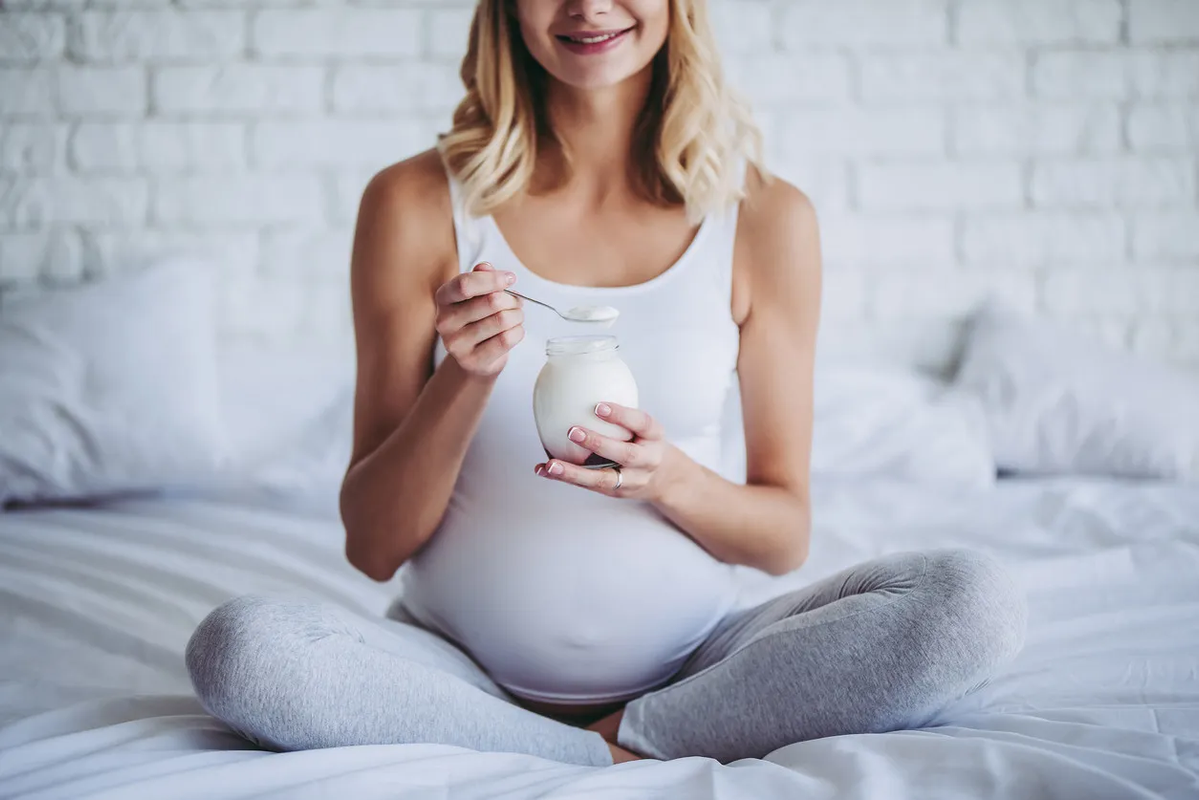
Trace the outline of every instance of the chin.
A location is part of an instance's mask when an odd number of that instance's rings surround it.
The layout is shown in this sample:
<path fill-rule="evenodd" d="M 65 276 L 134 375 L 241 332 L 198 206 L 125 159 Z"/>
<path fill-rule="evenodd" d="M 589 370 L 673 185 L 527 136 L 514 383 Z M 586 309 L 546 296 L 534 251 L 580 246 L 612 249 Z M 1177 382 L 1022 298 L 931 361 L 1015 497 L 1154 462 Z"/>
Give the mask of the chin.
<path fill-rule="evenodd" d="M 630 58 L 628 53 L 624 57 L 601 60 L 591 57 L 577 58 L 569 54 L 559 62 L 558 69 L 551 71 L 555 79 L 571 87 L 584 90 L 597 90 L 617 85 L 639 74 L 653 63 L 652 56 L 646 59 Z"/>
<path fill-rule="evenodd" d="M 599 90 L 620 84 L 637 73 L 639 70 L 617 69 L 598 69 L 593 68 L 554 76 L 563 83 L 577 89 L 584 90 Z"/>

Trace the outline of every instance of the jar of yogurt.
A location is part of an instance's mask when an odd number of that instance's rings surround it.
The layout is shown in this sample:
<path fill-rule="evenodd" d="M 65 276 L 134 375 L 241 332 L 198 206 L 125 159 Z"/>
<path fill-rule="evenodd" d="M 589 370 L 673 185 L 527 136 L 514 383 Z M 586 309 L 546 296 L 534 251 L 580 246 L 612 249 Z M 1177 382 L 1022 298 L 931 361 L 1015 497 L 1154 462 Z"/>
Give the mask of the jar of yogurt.
<path fill-rule="evenodd" d="M 632 436 L 627 430 L 598 418 L 593 411 L 599 402 L 612 402 L 629 407 L 637 408 L 638 392 L 633 375 L 619 355 L 618 340 L 609 334 L 550 338 L 546 346 L 547 361 L 536 379 L 533 397 L 533 409 L 539 436 L 549 457 L 590 467 L 612 466 L 612 462 L 591 453 L 568 439 L 568 430 L 577 425 L 614 439 L 627 440 Z"/>

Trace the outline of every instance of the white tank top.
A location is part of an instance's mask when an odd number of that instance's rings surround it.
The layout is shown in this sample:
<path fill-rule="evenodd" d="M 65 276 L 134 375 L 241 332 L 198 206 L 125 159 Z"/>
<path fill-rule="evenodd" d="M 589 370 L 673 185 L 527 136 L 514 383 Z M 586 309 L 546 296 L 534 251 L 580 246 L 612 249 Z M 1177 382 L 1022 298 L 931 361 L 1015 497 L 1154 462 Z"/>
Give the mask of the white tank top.
<path fill-rule="evenodd" d="M 548 311 L 525 304 L 526 339 L 514 349 L 494 387 L 438 531 L 406 567 L 402 603 L 416 619 L 459 643 L 499 684 L 517 696 L 540 701 L 578 704 L 629 699 L 666 682 L 736 601 L 735 573 L 644 502 L 606 497 L 534 475 L 533 466 L 545 460 L 533 417 L 532 392 L 549 337 L 580 332 Z M 718 471 L 721 461 L 722 411 L 733 380 L 739 349 L 739 329 L 731 315 L 731 279 L 737 208 L 705 219 L 687 250 L 669 270 L 646 283 L 618 288 L 593 288 L 561 284 L 540 277 L 520 264 L 492 218 L 466 215 L 457 181 L 450 179 L 460 271 L 468 271 L 481 260 L 517 274 L 515 289 L 562 309 L 587 304 L 616 306 L 621 316 L 611 329 L 637 382 L 641 407 L 661 421 L 671 442 L 701 464 Z M 439 341 L 435 355 L 439 364 L 446 354 Z"/>

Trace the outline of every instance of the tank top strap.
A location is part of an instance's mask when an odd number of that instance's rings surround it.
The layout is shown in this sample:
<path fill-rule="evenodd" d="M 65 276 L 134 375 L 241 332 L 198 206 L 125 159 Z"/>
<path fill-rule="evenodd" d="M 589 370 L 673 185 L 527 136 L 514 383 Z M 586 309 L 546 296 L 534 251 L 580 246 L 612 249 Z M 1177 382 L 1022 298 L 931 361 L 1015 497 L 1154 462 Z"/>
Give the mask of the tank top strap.
<path fill-rule="evenodd" d="M 710 222 L 712 228 L 707 244 L 715 270 L 714 278 L 723 293 L 727 292 L 731 301 L 734 255 L 741 202 L 739 201 L 718 212 Z M 742 158 L 737 167 L 735 182 L 744 187 L 747 174 L 747 162 Z"/>
<path fill-rule="evenodd" d="M 479 219 L 471 216 L 465 206 L 462 185 L 443 162 L 449 189 L 460 272 L 469 272 L 477 264 L 482 251 L 484 238 Z"/>

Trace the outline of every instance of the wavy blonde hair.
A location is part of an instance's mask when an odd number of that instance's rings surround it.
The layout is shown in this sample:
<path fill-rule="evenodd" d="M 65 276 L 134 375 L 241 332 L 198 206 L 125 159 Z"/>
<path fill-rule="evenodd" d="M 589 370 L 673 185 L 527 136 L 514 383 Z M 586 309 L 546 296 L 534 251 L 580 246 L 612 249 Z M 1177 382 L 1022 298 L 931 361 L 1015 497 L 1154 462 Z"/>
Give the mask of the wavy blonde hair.
<path fill-rule="evenodd" d="M 704 0 L 670 0 L 670 24 L 666 44 L 654 58 L 652 86 L 635 135 L 634 176 L 637 190 L 646 198 L 661 205 L 684 204 L 692 221 L 720 211 L 745 197 L 741 163 L 753 164 L 763 175 L 761 135 L 746 105 L 725 83 Z M 528 51 L 507 0 L 480 0 L 472 22 L 468 51 L 459 70 L 467 94 L 454 113 L 452 130 L 440 138 L 438 147 L 447 166 L 462 185 L 466 207 L 476 216 L 490 213 L 530 186 L 540 146 L 555 145 L 569 169 L 570 156 L 551 128 L 543 107 L 547 73 Z"/>

